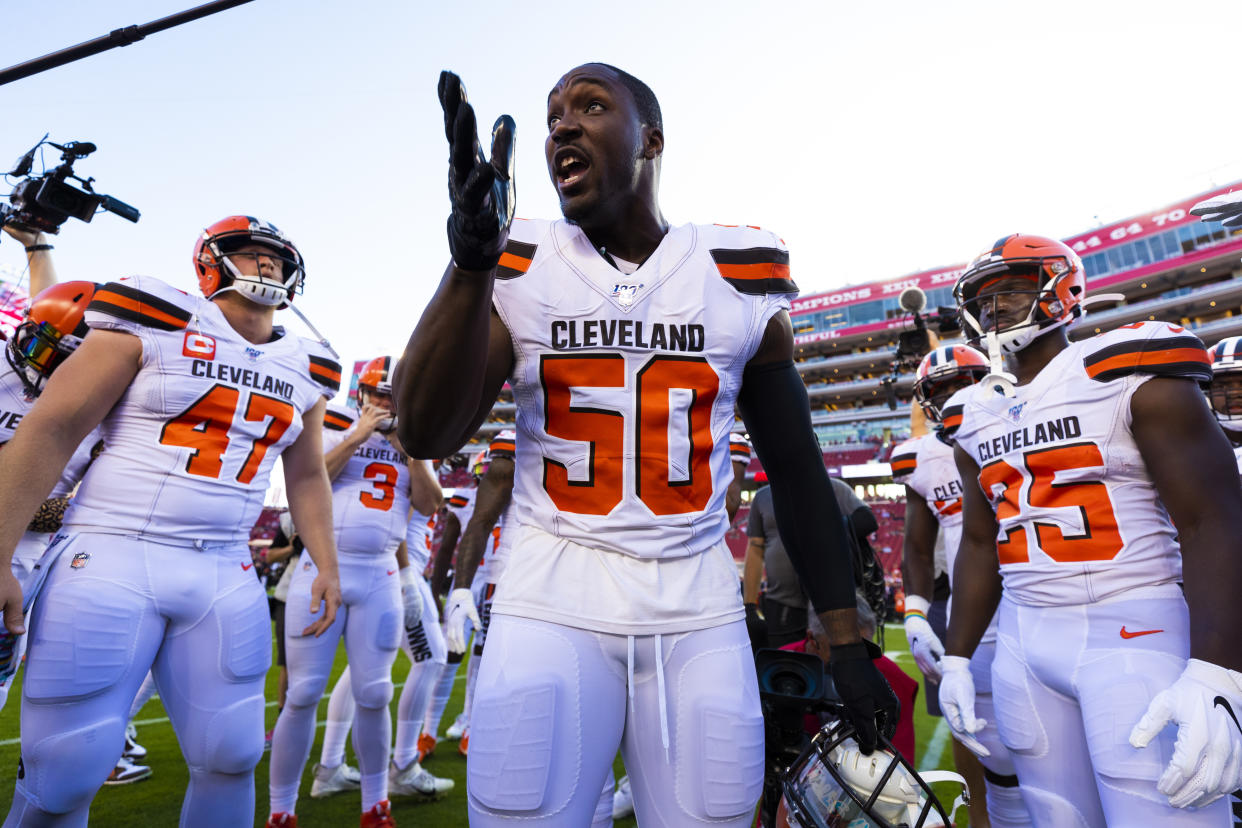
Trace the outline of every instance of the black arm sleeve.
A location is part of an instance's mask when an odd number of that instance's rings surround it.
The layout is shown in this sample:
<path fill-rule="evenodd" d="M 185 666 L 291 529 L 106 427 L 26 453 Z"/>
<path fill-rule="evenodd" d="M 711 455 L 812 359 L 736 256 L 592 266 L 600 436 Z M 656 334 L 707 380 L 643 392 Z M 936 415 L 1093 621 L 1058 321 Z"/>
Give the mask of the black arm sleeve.
<path fill-rule="evenodd" d="M 801 585 L 818 613 L 856 607 L 855 585 L 844 519 L 837 504 L 810 421 L 809 403 L 805 387 L 792 360 L 746 367 L 737 403 L 770 484 L 777 527 L 787 553 L 801 581 Z"/>

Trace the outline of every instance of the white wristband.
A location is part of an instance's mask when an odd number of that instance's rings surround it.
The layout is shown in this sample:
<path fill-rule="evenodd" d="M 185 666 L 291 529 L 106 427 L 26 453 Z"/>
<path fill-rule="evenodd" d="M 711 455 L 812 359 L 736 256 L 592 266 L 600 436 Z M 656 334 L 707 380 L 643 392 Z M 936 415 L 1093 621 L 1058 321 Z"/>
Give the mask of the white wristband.
<path fill-rule="evenodd" d="M 905 612 L 913 611 L 920 612 L 925 616 L 930 608 L 930 601 L 925 597 L 918 595 L 911 594 L 906 596 L 905 601 Z"/>
<path fill-rule="evenodd" d="M 416 585 L 418 576 L 413 567 L 409 566 L 401 569 L 400 576 L 402 587 L 410 587 Z"/>

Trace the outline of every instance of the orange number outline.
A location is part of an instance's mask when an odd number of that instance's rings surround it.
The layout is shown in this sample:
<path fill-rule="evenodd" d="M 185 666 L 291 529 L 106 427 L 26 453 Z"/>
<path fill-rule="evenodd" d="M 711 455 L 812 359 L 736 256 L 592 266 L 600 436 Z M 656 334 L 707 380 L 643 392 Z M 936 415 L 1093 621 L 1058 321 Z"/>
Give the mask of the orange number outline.
<path fill-rule="evenodd" d="M 230 436 L 240 399 L 240 390 L 218 382 L 177 415 L 164 422 L 158 441 L 162 445 L 190 449 L 184 471 L 195 476 L 218 479 L 223 467 L 224 456 L 234 439 Z M 237 481 L 247 485 L 252 482 L 270 447 L 284 435 L 296 415 L 293 405 L 283 400 L 252 392 L 248 398 L 243 420 L 251 422 L 261 422 L 270 418 L 263 434 L 252 442 L 246 458 L 236 476 Z"/>

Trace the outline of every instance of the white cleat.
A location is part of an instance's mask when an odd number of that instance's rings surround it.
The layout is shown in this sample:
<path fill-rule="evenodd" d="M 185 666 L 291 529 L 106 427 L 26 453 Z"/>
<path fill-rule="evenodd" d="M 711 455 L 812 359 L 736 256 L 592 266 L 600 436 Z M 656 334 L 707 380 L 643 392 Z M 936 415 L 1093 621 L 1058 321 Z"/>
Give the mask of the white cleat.
<path fill-rule="evenodd" d="M 451 779 L 436 777 L 421 767 L 418 761 L 411 762 L 404 770 L 399 770 L 395 764 L 390 761 L 388 790 L 390 797 L 414 797 L 421 802 L 429 802 L 440 798 L 446 793 L 454 788 L 455 784 Z"/>
<path fill-rule="evenodd" d="M 136 742 L 136 727 L 132 722 L 126 727 L 125 743 L 122 755 L 127 758 L 136 762 L 140 761 L 146 757 L 148 752 L 146 748 Z"/>
<path fill-rule="evenodd" d="M 631 787 L 627 774 L 617 784 L 613 797 L 613 808 L 612 813 L 613 819 L 622 819 L 633 815 L 634 811 Z"/>
<path fill-rule="evenodd" d="M 148 766 L 133 763 L 130 759 L 121 756 L 116 765 L 103 784 L 112 786 L 129 784 L 141 781 L 151 777 L 153 773 L 152 769 Z"/>
<path fill-rule="evenodd" d="M 445 736 L 445 740 L 457 740 L 461 738 L 469 728 L 469 719 L 464 712 L 457 716 L 453 723 L 446 731 Z"/>
<path fill-rule="evenodd" d="M 335 767 L 326 767 L 316 762 L 314 769 L 314 777 L 310 793 L 311 797 L 316 799 L 325 798 L 339 793 L 358 790 L 360 786 L 358 772 L 343 763 Z"/>

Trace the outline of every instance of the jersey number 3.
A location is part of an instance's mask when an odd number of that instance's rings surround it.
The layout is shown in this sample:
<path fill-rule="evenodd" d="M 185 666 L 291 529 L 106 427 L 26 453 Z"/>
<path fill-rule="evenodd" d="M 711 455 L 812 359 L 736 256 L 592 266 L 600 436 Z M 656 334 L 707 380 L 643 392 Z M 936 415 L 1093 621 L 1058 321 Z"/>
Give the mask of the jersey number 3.
<path fill-rule="evenodd" d="M 240 400 L 240 390 L 217 383 L 179 415 L 165 423 L 160 435 L 160 444 L 191 449 L 185 468 L 188 474 L 215 479 L 220 478 L 224 455 L 236 435 L 230 435 Z M 238 483 L 249 484 L 253 480 L 270 446 L 281 438 L 292 422 L 295 415 L 294 407 L 286 401 L 252 392 L 248 395 L 242 422 L 267 423 L 262 433 L 251 443 L 247 456 L 236 476 Z"/>
<path fill-rule="evenodd" d="M 1027 522 L 1033 526 L 1039 548 L 1054 560 L 1063 563 L 1112 560 L 1123 546 L 1113 505 L 1103 481 L 1090 479 L 1090 469 L 1103 469 L 1104 463 L 1100 450 L 1093 442 L 1027 451 L 1023 457 L 1025 472 L 1000 459 L 982 467 L 978 478 L 982 489 L 996 508 L 996 519 L 1003 526 L 997 541 L 998 559 L 1001 565 L 1027 562 L 1029 558 Z M 1024 504 L 1036 510 L 1078 510 L 1077 522 L 1083 530 L 1076 534 L 1066 533 L 1065 522 L 1056 523 L 1031 517 L 1031 512 Z M 1071 479 L 1057 483 L 1058 473 Z"/>
<path fill-rule="evenodd" d="M 704 358 L 656 355 L 636 372 L 634 429 L 635 481 L 637 497 L 657 516 L 690 513 L 705 509 L 713 490 L 710 460 L 713 444 L 710 427 L 711 411 L 719 390 L 719 377 Z M 558 509 L 575 514 L 607 515 L 624 499 L 626 417 L 618 410 L 573 404 L 572 388 L 624 388 L 627 384 L 625 359 L 617 353 L 576 356 L 545 355 L 541 361 L 540 372 L 545 402 L 545 430 L 550 437 L 589 444 L 586 479 L 570 480 L 568 466 L 545 456 L 543 485 Z M 684 428 L 670 429 L 675 407 L 671 403 L 674 391 L 687 400 Z M 670 470 L 675 449 L 679 458 L 686 458 L 684 479 L 675 479 Z M 672 446 L 670 431 L 685 435 L 689 445 Z"/>

